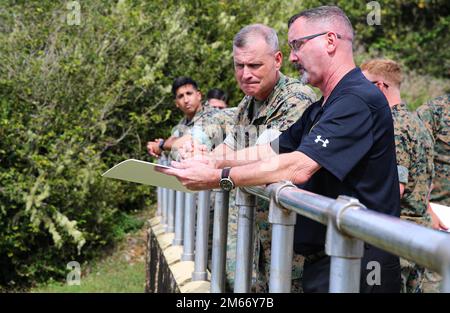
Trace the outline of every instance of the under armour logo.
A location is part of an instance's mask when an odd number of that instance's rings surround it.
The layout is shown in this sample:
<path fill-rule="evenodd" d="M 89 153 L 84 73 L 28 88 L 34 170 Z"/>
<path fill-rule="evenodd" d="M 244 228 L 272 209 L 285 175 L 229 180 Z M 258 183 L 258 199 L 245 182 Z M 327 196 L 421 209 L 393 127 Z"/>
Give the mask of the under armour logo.
<path fill-rule="evenodd" d="M 329 142 L 329 140 L 327 139 L 323 140 L 321 139 L 321 135 L 317 135 L 317 137 L 314 141 L 316 142 L 314 143 L 322 142 L 322 147 L 327 147 L 327 145 Z"/>

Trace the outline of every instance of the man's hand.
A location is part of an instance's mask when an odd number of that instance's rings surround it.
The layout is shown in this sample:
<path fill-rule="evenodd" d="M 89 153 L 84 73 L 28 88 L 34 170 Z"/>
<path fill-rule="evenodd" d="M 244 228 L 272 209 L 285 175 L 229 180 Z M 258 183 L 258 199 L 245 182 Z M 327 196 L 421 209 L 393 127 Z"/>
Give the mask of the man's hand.
<path fill-rule="evenodd" d="M 156 139 L 153 141 L 147 142 L 147 150 L 150 155 L 159 158 L 162 152 L 159 146 L 160 142 L 164 139 L 158 138 L 160 139 Z"/>
<path fill-rule="evenodd" d="M 221 174 L 221 169 L 215 169 L 209 166 L 206 161 L 201 161 L 189 160 L 180 162 L 172 161 L 171 165 L 175 168 L 164 168 L 156 167 L 155 169 L 160 172 L 177 177 L 177 178 L 183 185 L 189 189 L 194 190 L 207 190 L 211 189 L 218 188 Z"/>
<path fill-rule="evenodd" d="M 191 141 L 186 143 L 178 150 L 182 160 L 189 161 L 200 161 L 208 165 L 212 168 L 218 168 L 216 160 L 214 154 L 209 151 L 206 145 L 200 144 Z"/>
<path fill-rule="evenodd" d="M 183 160 L 192 159 L 201 160 L 203 155 L 208 155 L 209 153 L 208 149 L 206 145 L 200 144 L 191 139 L 191 140 L 187 141 L 186 140 L 180 148 L 179 147 L 179 152 Z"/>
<path fill-rule="evenodd" d="M 433 211 L 429 203 L 428 206 L 428 213 L 430 214 L 432 221 L 432 228 L 438 230 L 443 230 L 447 231 L 448 230 L 448 226 L 443 223 L 439 218 Z"/>

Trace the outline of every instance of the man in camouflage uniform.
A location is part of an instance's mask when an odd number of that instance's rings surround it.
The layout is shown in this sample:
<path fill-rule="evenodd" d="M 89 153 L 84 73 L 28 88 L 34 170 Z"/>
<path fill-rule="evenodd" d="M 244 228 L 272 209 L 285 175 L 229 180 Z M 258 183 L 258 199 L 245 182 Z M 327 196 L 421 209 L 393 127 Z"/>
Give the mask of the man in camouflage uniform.
<path fill-rule="evenodd" d="M 420 118 L 425 124 L 432 136 L 434 141 L 434 156 L 435 176 L 433 180 L 434 187 L 431 193 L 430 201 L 444 205 L 450 206 L 450 94 L 448 94 L 434 99 L 419 107 L 416 111 Z"/>
<path fill-rule="evenodd" d="M 236 109 L 235 125 L 228 134 L 223 144 L 216 148 L 213 153 L 218 158 L 224 158 L 232 152 L 254 145 L 261 134 L 270 134 L 267 130 L 273 131 L 267 140 L 285 130 L 298 119 L 309 105 L 314 102 L 316 97 L 312 89 L 302 84 L 297 80 L 284 75 L 279 71 L 282 63 L 282 55 L 278 46 L 278 39 L 275 31 L 264 25 L 256 24 L 245 27 L 235 36 L 233 44 L 233 53 L 236 78 L 242 91 L 246 94 Z M 253 265 L 252 292 L 267 292 L 270 261 L 271 228 L 268 222 L 268 203 L 258 198 L 255 220 L 256 220 Z M 243 253 L 236 250 L 238 210 L 234 202 L 236 193 L 232 192 L 230 196 L 226 266 L 227 286 L 230 291 L 234 285 L 236 253 Z M 302 291 L 300 283 L 303 261 L 302 256 L 294 254 L 292 282 L 294 292 Z"/>
<path fill-rule="evenodd" d="M 226 112 L 209 106 L 208 102 L 201 103 L 202 96 L 195 81 L 188 77 L 180 77 L 174 80 L 172 87 L 172 92 L 174 96 L 176 105 L 185 115 L 172 130 L 172 136 L 166 140 L 160 139 L 147 143 L 147 148 L 150 155 L 159 157 L 163 150 L 170 150 L 172 153 L 172 158 L 177 158 L 177 148 L 181 147 L 186 140 L 194 140 L 210 148 L 221 143 L 225 137 L 226 126 L 233 123 L 231 116 Z"/>
<path fill-rule="evenodd" d="M 433 176 L 433 141 L 423 122 L 412 112 L 408 110 L 406 104 L 401 101 L 400 92 L 400 87 L 402 79 L 402 72 L 400 66 L 392 60 L 375 59 L 362 64 L 361 68 L 365 76 L 377 86 L 387 98 L 392 113 L 396 148 L 397 165 L 400 185 L 401 209 L 401 218 L 424 226 L 431 227 L 431 217 L 427 211 L 429 193 Z M 425 268 L 401 258 L 402 276 L 402 292 L 422 292 L 422 285 L 424 277 Z"/>
<path fill-rule="evenodd" d="M 450 206 L 450 114 L 450 93 L 431 100 L 419 107 L 416 111 L 419 117 L 424 123 L 432 136 L 434 144 L 434 157 L 435 175 L 433 179 L 433 188 L 430 197 L 430 202 L 437 203 L 448 206 Z M 429 293 L 439 292 L 440 283 L 442 279 L 440 275 L 427 269 L 425 272 L 425 277 L 423 285 L 423 291 Z M 430 207 L 429 209 L 433 217 L 433 228 L 438 229 L 448 229 L 449 225 L 444 225 L 432 211 Z"/>

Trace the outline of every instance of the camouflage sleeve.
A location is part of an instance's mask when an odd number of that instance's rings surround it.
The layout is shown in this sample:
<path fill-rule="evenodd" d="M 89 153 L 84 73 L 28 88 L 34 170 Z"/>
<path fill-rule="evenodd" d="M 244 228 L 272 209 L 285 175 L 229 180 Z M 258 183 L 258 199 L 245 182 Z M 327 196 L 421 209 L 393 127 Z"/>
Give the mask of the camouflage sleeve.
<path fill-rule="evenodd" d="M 295 84 L 296 86 L 292 88 L 278 111 L 275 116 L 270 120 L 274 121 L 270 123 L 274 127 L 280 131 L 283 131 L 287 129 L 301 117 L 303 113 L 310 105 L 316 101 L 316 96 L 312 89 L 306 86 L 299 84 Z"/>
<path fill-rule="evenodd" d="M 198 142 L 207 146 L 210 151 L 222 143 L 226 135 L 229 130 L 229 126 L 233 124 L 232 118 L 228 115 L 220 111 L 215 113 L 202 119 L 201 125 L 196 125 L 192 130 L 192 135 L 194 139 Z"/>
<path fill-rule="evenodd" d="M 408 139 L 406 130 L 396 129 L 395 130 L 395 143 L 396 153 L 397 165 L 405 168 L 408 169 L 411 167 L 411 154 L 409 150 L 410 146 L 409 140 Z M 399 124 L 399 122 L 396 123 Z"/>
<path fill-rule="evenodd" d="M 434 121 L 433 123 L 434 117 L 432 111 L 428 104 L 424 104 L 416 109 L 416 113 L 418 116 L 422 121 L 430 132 L 432 134 L 434 134 L 434 130 L 433 132 L 434 126 Z"/>
<path fill-rule="evenodd" d="M 237 107 L 233 109 L 229 109 L 230 115 L 231 124 L 227 125 L 226 137 L 223 143 L 231 149 L 236 151 L 246 147 L 242 144 L 239 144 L 237 139 L 239 134 L 238 133 L 240 128 L 239 126 L 241 122 L 244 118 L 244 116 L 247 111 L 248 106 L 251 98 L 246 96 L 241 101 Z"/>

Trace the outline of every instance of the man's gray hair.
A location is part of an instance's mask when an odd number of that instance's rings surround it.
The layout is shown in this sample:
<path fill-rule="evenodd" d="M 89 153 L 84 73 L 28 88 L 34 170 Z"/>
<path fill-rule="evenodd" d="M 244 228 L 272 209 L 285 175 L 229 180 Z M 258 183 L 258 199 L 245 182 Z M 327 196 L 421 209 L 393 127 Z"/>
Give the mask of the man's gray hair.
<path fill-rule="evenodd" d="M 346 15 L 343 10 L 336 6 L 321 6 L 311 9 L 305 10 L 295 15 L 290 18 L 288 24 L 288 28 L 299 18 L 303 18 L 308 21 L 321 22 L 327 22 L 332 25 L 340 24 L 344 28 L 345 34 L 340 35 L 346 35 L 347 39 L 353 40 L 354 36 L 354 31 L 351 23 L 349 19 Z"/>
<path fill-rule="evenodd" d="M 279 46 L 277 33 L 274 29 L 262 24 L 254 24 L 243 27 L 235 36 L 233 42 L 233 46 L 238 48 L 242 48 L 247 46 L 251 40 L 258 36 L 262 37 L 273 52 L 279 51 Z"/>

